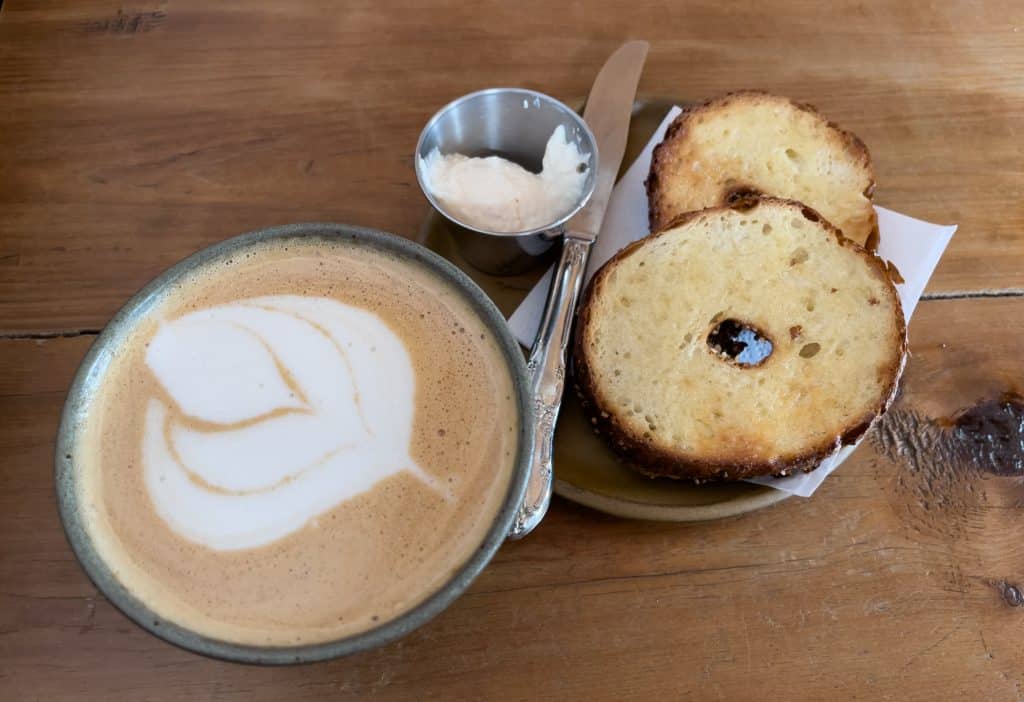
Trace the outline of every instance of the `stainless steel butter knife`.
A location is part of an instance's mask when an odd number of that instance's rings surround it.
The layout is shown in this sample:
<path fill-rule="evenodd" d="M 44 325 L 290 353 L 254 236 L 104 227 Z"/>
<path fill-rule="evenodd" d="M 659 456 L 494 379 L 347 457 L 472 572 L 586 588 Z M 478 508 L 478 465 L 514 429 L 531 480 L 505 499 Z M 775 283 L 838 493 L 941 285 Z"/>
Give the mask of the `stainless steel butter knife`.
<path fill-rule="evenodd" d="M 591 247 L 599 234 L 612 189 L 624 154 L 635 94 L 649 45 L 642 41 L 630 41 L 619 48 L 605 63 L 596 79 L 586 103 L 583 116 L 596 139 L 598 155 L 598 170 L 594 191 L 587 205 L 567 223 L 560 260 L 555 269 L 537 337 L 531 350 L 527 365 L 531 378 L 537 425 L 532 454 L 532 465 L 526 495 L 509 535 L 513 539 L 521 538 L 532 531 L 545 515 L 551 499 L 553 478 L 552 461 L 554 432 L 564 390 L 567 352 L 573 322 Z"/>

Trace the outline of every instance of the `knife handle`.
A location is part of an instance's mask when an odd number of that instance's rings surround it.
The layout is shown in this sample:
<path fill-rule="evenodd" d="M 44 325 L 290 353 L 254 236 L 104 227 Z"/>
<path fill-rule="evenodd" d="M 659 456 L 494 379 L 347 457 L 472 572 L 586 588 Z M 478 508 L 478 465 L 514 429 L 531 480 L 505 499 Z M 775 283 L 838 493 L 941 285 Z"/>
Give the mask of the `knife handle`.
<path fill-rule="evenodd" d="M 536 429 L 531 454 L 530 473 L 525 497 L 510 531 L 509 538 L 520 539 L 532 531 L 544 517 L 551 499 L 553 474 L 552 461 L 554 432 L 565 383 L 567 353 L 573 321 L 593 240 L 574 238 L 570 232 L 563 239 L 562 253 L 554 273 L 537 337 L 531 350 L 527 364 L 534 406 Z"/>

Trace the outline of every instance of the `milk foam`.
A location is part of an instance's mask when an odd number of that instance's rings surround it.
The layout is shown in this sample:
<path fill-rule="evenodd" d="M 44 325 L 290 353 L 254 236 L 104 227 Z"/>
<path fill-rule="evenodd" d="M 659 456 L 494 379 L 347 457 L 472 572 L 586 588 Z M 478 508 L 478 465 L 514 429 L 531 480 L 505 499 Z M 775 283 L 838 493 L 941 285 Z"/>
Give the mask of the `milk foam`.
<path fill-rule="evenodd" d="M 142 455 L 145 483 L 158 513 L 178 535 L 215 550 L 231 550 L 264 546 L 302 528 L 314 517 L 372 488 L 382 480 L 404 469 L 433 487 L 433 480 L 409 457 L 416 384 L 410 356 L 401 339 L 375 314 L 328 298 L 282 295 L 252 298 L 193 312 L 161 325 L 148 347 L 145 361 L 172 402 L 150 398 L 146 412 Z"/>
<path fill-rule="evenodd" d="M 374 628 L 408 611 L 440 588 L 479 549 L 506 499 L 519 455 L 518 395 L 501 346 L 465 295 L 424 265 L 340 236 L 259 244 L 213 262 L 173 286 L 110 358 L 74 454 L 79 504 L 96 551 L 121 583 L 161 619 L 218 640 L 257 646 L 291 646 L 335 640 Z"/>

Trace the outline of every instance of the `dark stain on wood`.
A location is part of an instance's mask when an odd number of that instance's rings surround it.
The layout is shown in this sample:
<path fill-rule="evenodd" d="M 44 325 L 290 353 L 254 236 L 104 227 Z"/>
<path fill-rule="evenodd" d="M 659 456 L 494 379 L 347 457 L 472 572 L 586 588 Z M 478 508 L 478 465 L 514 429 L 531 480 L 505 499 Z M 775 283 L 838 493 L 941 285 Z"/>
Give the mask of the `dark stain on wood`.
<path fill-rule="evenodd" d="M 915 472 L 934 470 L 948 471 L 975 468 L 995 475 L 1024 477 L 1024 397 L 1010 390 L 997 399 L 982 401 L 949 419 L 935 420 L 922 416 L 912 409 L 896 409 L 881 418 L 874 440 L 879 451 L 894 462 L 905 465 Z"/>
<path fill-rule="evenodd" d="M 1011 583 L 1004 579 L 999 580 L 988 581 L 1000 594 L 1004 602 L 1011 607 L 1020 607 L 1024 606 L 1024 594 L 1016 584 Z"/>
<path fill-rule="evenodd" d="M 922 415 L 912 408 L 898 407 L 883 416 L 871 438 L 878 453 L 900 468 L 895 477 L 896 497 L 909 525 L 917 531 L 957 538 L 965 534 L 987 506 L 989 499 L 981 480 L 985 474 L 1007 477 L 1024 477 L 1024 398 L 1015 393 L 1008 393 L 995 400 L 984 400 L 948 419 L 936 420 Z M 1020 590 L 1014 589 L 1014 594 L 1003 588 L 1004 599 L 1019 597 L 1024 601 Z"/>
<path fill-rule="evenodd" d="M 949 537 L 959 537 L 967 527 L 967 516 L 973 508 L 985 501 L 984 492 L 976 489 L 974 483 L 977 472 L 964 457 L 960 443 L 952 433 L 913 409 L 900 407 L 883 416 L 876 431 L 871 434 L 876 451 L 902 469 L 895 476 L 897 493 L 907 513 L 908 521 L 917 531 L 937 533 Z"/>
<path fill-rule="evenodd" d="M 166 12 L 159 10 L 137 12 L 118 9 L 117 14 L 112 18 L 84 23 L 84 27 L 87 32 L 115 34 L 133 34 L 150 31 L 160 26 L 166 18 Z"/>
<path fill-rule="evenodd" d="M 993 474 L 1005 476 L 1024 476 L 1024 397 L 1014 392 L 1008 392 L 996 400 L 984 401 L 956 415 L 948 424 L 965 454 L 977 468 Z"/>

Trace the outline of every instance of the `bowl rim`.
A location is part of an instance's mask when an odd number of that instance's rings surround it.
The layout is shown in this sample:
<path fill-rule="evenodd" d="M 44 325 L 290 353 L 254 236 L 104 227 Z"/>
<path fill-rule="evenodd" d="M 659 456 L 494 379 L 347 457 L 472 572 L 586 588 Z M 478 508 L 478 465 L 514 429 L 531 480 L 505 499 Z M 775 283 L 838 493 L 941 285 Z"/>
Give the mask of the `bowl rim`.
<path fill-rule="evenodd" d="M 439 109 L 427 122 L 418 138 L 413 158 L 416 177 L 421 191 L 432 207 L 443 216 L 455 224 L 473 232 L 489 236 L 508 238 L 526 237 L 549 232 L 557 232 L 588 203 L 596 186 L 596 171 L 599 164 L 599 152 L 596 138 L 581 115 L 561 101 L 549 95 L 531 89 L 515 87 L 491 87 L 468 93 L 452 100 Z M 590 169 L 595 176 L 588 179 L 583 192 L 574 207 L 553 222 L 534 228 L 512 232 L 497 232 L 483 229 L 468 223 L 451 214 L 434 196 L 427 184 L 421 165 L 423 146 L 427 137 L 441 119 L 451 110 L 466 102 L 483 96 L 502 93 L 518 94 L 528 99 L 537 99 L 545 101 L 555 106 L 569 116 L 585 136 L 590 148 Z"/>
<path fill-rule="evenodd" d="M 525 361 L 503 317 L 491 300 L 468 276 L 444 258 L 417 243 L 389 233 L 351 225 L 313 222 L 284 225 L 249 232 L 201 249 L 162 272 L 127 301 L 98 336 L 79 365 L 62 411 L 55 449 L 55 488 L 59 515 L 70 546 L 88 577 L 110 602 L 136 624 L 161 639 L 192 652 L 232 662 L 276 665 L 322 661 L 385 645 L 422 626 L 448 607 L 487 565 L 506 538 L 525 494 L 530 468 L 530 453 L 535 425 Z M 180 280 L 195 272 L 220 263 L 223 259 L 268 241 L 291 239 L 348 240 L 350 245 L 374 247 L 433 272 L 457 290 L 491 332 L 506 361 L 516 395 L 520 423 L 514 464 L 505 498 L 482 542 L 444 584 L 413 608 L 372 629 L 340 639 L 297 646 L 261 646 L 235 643 L 202 635 L 159 616 L 117 579 L 98 553 L 79 508 L 75 464 L 75 442 L 84 428 L 89 404 L 110 363 L 113 350 Z"/>

